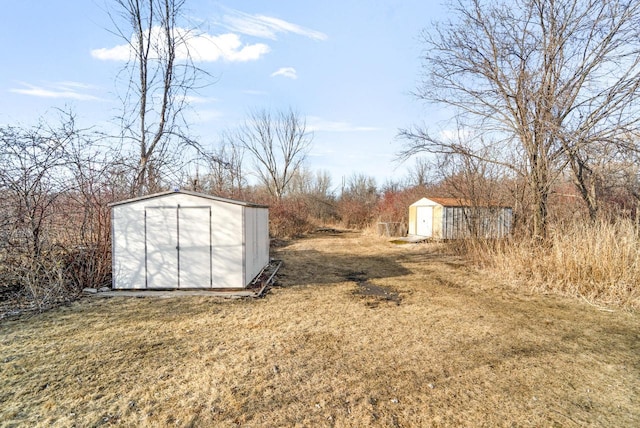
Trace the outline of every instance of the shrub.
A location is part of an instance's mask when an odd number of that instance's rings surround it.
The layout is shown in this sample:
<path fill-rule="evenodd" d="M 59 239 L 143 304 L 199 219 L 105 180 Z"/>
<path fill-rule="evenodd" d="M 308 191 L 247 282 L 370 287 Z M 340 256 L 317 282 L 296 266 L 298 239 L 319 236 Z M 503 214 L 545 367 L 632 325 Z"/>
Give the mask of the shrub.
<path fill-rule="evenodd" d="M 297 237 L 314 230 L 315 226 L 309 219 L 308 209 L 304 201 L 297 199 L 285 199 L 274 202 L 270 205 L 269 215 L 270 219 L 269 224 L 270 237 L 280 239 Z"/>

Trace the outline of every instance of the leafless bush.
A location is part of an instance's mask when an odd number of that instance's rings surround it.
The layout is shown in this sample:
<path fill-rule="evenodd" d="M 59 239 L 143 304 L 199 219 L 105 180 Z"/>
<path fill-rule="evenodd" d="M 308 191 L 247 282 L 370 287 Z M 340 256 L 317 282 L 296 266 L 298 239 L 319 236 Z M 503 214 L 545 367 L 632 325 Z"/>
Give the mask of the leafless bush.
<path fill-rule="evenodd" d="M 78 292 L 83 289 L 89 287 L 110 286 L 111 270 L 111 248 L 106 245 L 98 245 L 89 247 L 79 247 L 65 253 L 64 262 L 66 279 L 73 292 Z"/>
<path fill-rule="evenodd" d="M 314 230 L 315 226 L 310 220 L 307 207 L 303 200 L 292 198 L 287 198 L 279 201 L 275 201 L 270 207 L 270 236 L 273 238 L 289 238 L 301 236 Z"/>
<path fill-rule="evenodd" d="M 2 192 L 0 232 L 0 282 L 5 289 L 16 289 L 37 309 L 43 309 L 58 302 L 75 298 L 84 287 L 101 285 L 108 281 L 111 269 L 110 240 L 110 216 L 108 203 L 121 196 L 114 184 L 113 173 L 117 174 L 112 155 L 98 145 L 98 137 L 77 129 L 72 114 L 63 114 L 61 124 L 53 127 L 43 122 L 33 127 L 0 127 L 2 146 L 0 169 L 0 188 Z"/>

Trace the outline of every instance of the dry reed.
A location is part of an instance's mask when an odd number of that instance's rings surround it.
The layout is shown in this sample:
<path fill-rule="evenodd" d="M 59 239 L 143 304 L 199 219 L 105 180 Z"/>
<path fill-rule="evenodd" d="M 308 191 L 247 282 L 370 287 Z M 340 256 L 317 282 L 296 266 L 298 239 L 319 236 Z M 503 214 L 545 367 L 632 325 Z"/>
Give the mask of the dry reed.
<path fill-rule="evenodd" d="M 640 308 L 640 236 L 634 223 L 629 220 L 621 219 L 614 222 L 601 221 L 596 223 L 579 222 L 564 227 L 551 230 L 547 241 L 521 237 L 502 242 L 465 242 L 465 251 L 479 264 L 503 278 L 507 278 L 519 286 L 528 286 L 538 291 L 581 297 L 604 304 L 636 309 Z"/>

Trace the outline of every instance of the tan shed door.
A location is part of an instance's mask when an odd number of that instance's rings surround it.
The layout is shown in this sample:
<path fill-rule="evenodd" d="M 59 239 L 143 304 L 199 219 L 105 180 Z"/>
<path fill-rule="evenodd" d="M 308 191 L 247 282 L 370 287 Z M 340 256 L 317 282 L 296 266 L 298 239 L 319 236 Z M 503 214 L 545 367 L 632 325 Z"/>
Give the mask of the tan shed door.
<path fill-rule="evenodd" d="M 433 231 L 433 207 L 425 207 L 417 206 L 416 209 L 416 234 L 419 236 L 432 237 Z"/>

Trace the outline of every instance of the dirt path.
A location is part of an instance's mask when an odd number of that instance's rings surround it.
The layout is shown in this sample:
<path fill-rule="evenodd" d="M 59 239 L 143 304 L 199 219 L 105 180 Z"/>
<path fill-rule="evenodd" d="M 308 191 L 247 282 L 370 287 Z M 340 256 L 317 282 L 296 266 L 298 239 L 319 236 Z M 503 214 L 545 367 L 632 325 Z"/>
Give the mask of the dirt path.
<path fill-rule="evenodd" d="M 542 296 L 511 288 L 484 278 L 458 258 L 442 255 L 437 245 L 393 245 L 373 237 L 349 235 L 345 236 L 319 236 L 298 242 L 283 251 L 282 257 L 289 261 L 285 271 L 293 283 L 297 285 L 331 283 L 340 279 L 357 283 L 365 278 L 378 287 L 384 287 L 399 297 L 391 299 L 384 295 L 370 298 L 356 288 L 355 296 L 364 296 L 366 307 L 384 310 L 394 325 L 386 327 L 399 335 L 390 337 L 389 347 L 397 346 L 403 354 L 393 367 L 416 375 L 411 387 L 424 391 L 427 384 L 429 409 L 434 402 L 447 405 L 433 412 L 431 421 L 466 422 L 470 424 L 509 425 L 507 414 L 519 414 L 512 420 L 517 424 L 550 425 L 640 426 L 640 325 L 637 314 L 602 311 L 581 301 L 551 296 Z M 375 331 L 387 335 L 381 324 Z M 498 411 L 499 416 L 491 415 L 491 411 Z"/>
<path fill-rule="evenodd" d="M 428 245 L 399 245 L 354 233 L 323 233 L 279 247 L 271 256 L 284 260 L 280 282 L 264 299 L 231 301 L 202 297 L 175 299 L 90 299 L 45 314 L 0 323 L 0 421 L 10 426 L 28 425 L 93 426 L 112 424 L 131 426 L 454 426 L 640 426 L 640 321 L 637 314 L 601 311 L 583 302 L 509 289 L 472 271 L 460 259 L 444 256 Z"/>

